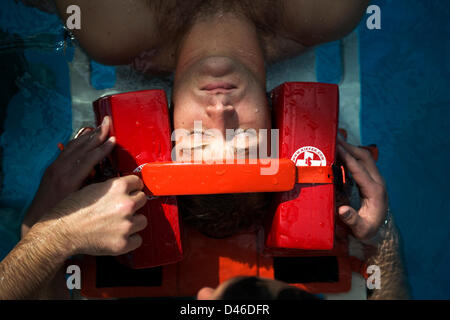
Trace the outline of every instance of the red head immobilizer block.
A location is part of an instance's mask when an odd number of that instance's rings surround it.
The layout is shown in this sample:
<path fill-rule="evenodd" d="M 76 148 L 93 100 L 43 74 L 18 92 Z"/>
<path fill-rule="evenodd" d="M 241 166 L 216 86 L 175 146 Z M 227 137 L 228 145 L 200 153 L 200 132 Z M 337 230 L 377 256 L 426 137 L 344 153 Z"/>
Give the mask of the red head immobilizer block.
<path fill-rule="evenodd" d="M 166 97 L 164 90 L 147 90 L 113 95 L 104 97 L 94 102 L 94 109 L 98 125 L 106 115 L 111 116 L 112 122 L 111 134 L 117 138 L 117 147 L 113 150 L 112 158 L 114 169 L 122 176 L 132 174 L 137 167 L 143 164 L 159 161 L 171 161 L 171 131 Z M 136 250 L 126 256 L 122 256 L 119 260 L 133 268 L 146 268 L 173 263 L 181 260 L 183 255 L 180 236 L 179 218 L 176 197 L 160 197 L 149 200 L 145 206 L 136 213 L 146 215 L 148 222 L 147 228 L 140 233 L 143 239 L 143 244 Z"/>
<path fill-rule="evenodd" d="M 333 166 L 335 159 L 335 150 L 338 116 L 338 105 L 339 99 L 338 86 L 332 84 L 291 82 L 281 85 L 272 91 L 275 128 L 279 128 L 279 158 L 289 158 L 298 166 Z M 267 250 L 275 252 L 279 249 L 329 250 L 333 249 L 334 233 L 335 193 L 333 184 L 297 184 L 293 190 L 277 194 L 273 219 L 269 223 L 267 228 L 266 244 Z"/>
<path fill-rule="evenodd" d="M 338 115 L 338 86 L 316 83 L 286 83 L 273 90 L 274 127 L 280 129 L 279 157 L 281 170 L 276 177 L 278 190 L 273 190 L 273 186 L 265 191 L 278 191 L 273 215 L 268 222 L 265 239 L 261 232 L 250 231 L 223 239 L 211 239 L 188 227 L 183 233 L 185 251 L 183 260 L 175 197 L 163 195 L 185 194 L 185 189 L 197 193 L 212 192 L 202 182 L 214 187 L 214 191 L 222 191 L 225 177 L 242 176 L 239 167 L 190 167 L 167 163 L 170 159 L 170 132 L 165 95 L 163 91 L 155 90 L 114 95 L 100 99 L 94 103 L 98 124 L 105 115 L 111 115 L 113 122 L 112 132 L 117 138 L 118 147 L 112 157 L 121 175 L 131 174 L 138 165 L 150 163 L 141 170 L 148 189 L 147 194 L 160 195 L 140 211 L 149 217 L 149 226 L 141 233 L 145 244 L 130 255 L 128 265 L 134 268 L 161 265 L 161 273 L 157 278 L 161 281 L 152 285 L 126 285 L 102 286 L 98 284 L 99 275 L 97 261 L 93 256 L 83 260 L 83 270 L 88 270 L 83 278 L 83 295 L 93 297 L 146 297 L 193 296 L 203 286 L 216 287 L 228 279 L 241 275 L 256 276 L 282 280 L 308 291 L 316 293 L 343 292 L 350 290 L 352 276 L 348 253 L 347 232 L 338 222 L 335 229 L 335 178 L 324 179 L 334 163 Z M 303 283 L 299 280 L 286 278 L 280 267 L 279 255 L 289 266 L 300 258 L 336 256 L 337 282 L 315 280 Z M 242 185 L 231 185 L 225 191 L 236 192 L 257 191 L 274 181 L 267 177 L 250 178 L 257 167 L 246 168 L 246 182 L 240 181 Z M 223 183 L 217 187 L 210 181 Z M 316 166 L 323 166 L 324 170 L 317 170 Z M 197 186 L 191 187 L 190 182 L 196 182 Z"/>

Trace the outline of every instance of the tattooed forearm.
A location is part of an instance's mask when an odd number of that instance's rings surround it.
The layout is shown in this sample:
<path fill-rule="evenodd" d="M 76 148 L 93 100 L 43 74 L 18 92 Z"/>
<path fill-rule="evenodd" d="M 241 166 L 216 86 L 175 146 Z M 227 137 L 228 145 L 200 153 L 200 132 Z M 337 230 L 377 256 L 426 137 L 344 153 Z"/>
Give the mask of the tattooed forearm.
<path fill-rule="evenodd" d="M 384 238 L 378 246 L 369 253 L 367 260 L 367 265 L 377 265 L 380 269 L 381 288 L 371 291 L 369 297 L 370 300 L 392 299 L 410 299 L 409 287 L 401 253 L 400 238 L 392 217 L 386 226 L 386 233 Z"/>

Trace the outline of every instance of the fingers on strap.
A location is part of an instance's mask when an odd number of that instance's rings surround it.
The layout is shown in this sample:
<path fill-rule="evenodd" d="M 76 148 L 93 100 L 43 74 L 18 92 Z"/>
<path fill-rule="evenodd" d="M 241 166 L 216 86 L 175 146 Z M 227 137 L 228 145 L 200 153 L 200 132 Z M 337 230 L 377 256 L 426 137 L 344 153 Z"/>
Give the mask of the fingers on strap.
<path fill-rule="evenodd" d="M 338 151 L 340 148 L 344 151 L 350 154 L 352 157 L 363 165 L 373 180 L 378 182 L 384 184 L 384 181 L 380 174 L 375 161 L 372 156 L 371 152 L 366 149 L 357 147 L 352 145 L 348 143 L 344 140 L 338 137 Z"/>
<path fill-rule="evenodd" d="M 85 144 L 85 148 L 88 150 L 92 150 L 92 149 L 96 148 L 105 142 L 109 135 L 110 129 L 110 123 L 111 121 L 109 116 L 105 116 L 101 125 L 98 127 L 89 135 L 88 140 Z"/>
<path fill-rule="evenodd" d="M 340 219 L 354 231 L 356 227 L 357 228 L 361 218 L 360 217 L 356 210 L 349 206 L 341 206 L 338 211 Z"/>
<path fill-rule="evenodd" d="M 121 180 L 122 178 L 126 185 L 126 192 L 129 194 L 131 194 L 137 191 L 139 191 L 143 189 L 144 185 L 143 181 L 137 176 L 133 174 L 125 176 L 124 176 L 120 178 Z"/>
<path fill-rule="evenodd" d="M 84 154 L 94 149 L 103 144 L 108 137 L 109 136 L 111 120 L 109 116 L 105 116 L 101 125 L 94 129 L 89 127 L 84 128 L 77 133 L 76 137 L 68 143 L 64 151 L 65 156 L 69 156 L 76 154 L 79 158 L 80 154 Z"/>
<path fill-rule="evenodd" d="M 374 181 L 365 167 L 345 149 L 342 145 L 338 145 L 338 150 L 339 154 L 343 160 L 354 179 L 363 192 L 364 193 L 368 192 L 367 187 L 374 183 Z"/>
<path fill-rule="evenodd" d="M 90 172 L 94 167 L 96 165 L 108 156 L 114 148 L 116 140 L 115 137 L 111 137 L 107 140 L 103 143 L 103 144 L 91 151 L 86 154 L 86 159 L 85 164 L 88 169 L 86 169 Z"/>

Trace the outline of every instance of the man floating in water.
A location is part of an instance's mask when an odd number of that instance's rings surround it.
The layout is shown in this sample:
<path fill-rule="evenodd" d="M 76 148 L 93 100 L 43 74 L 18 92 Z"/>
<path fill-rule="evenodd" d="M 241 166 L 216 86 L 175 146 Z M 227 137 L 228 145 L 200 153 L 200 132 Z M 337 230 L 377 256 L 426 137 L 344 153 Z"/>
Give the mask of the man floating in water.
<path fill-rule="evenodd" d="M 352 0 L 240 1 L 236 0 L 186 1 L 161 1 L 57 0 L 56 4 L 61 17 L 65 21 L 67 6 L 75 4 L 80 7 L 82 17 L 80 29 L 73 32 L 84 50 L 94 59 L 105 64 L 133 64 L 136 70 L 152 74 L 175 72 L 172 99 L 173 129 L 185 129 L 192 139 L 205 133 L 193 131 L 194 121 L 201 121 L 205 129 L 216 129 L 224 134 L 198 147 L 206 154 L 217 145 L 215 139 L 225 139 L 226 129 L 251 129 L 258 130 L 271 128 L 271 116 L 266 94 L 266 64 L 298 55 L 313 46 L 342 38 L 356 27 L 369 1 Z M 77 253 L 97 255 L 116 255 L 131 251 L 140 245 L 141 240 L 137 232 L 146 227 L 146 221 L 141 215 L 133 216 L 134 212 L 145 204 L 141 181 L 134 177 L 124 177 L 79 189 L 92 168 L 110 152 L 114 145 L 114 138 L 107 140 L 108 118 L 103 126 L 72 141 L 48 170 L 23 225 L 23 239 L 0 265 L 0 298 L 22 298 L 34 296 L 47 284 L 68 257 Z M 340 219 L 351 228 L 355 237 L 364 240 L 374 236 L 384 221 L 388 207 L 385 183 L 369 153 L 365 150 L 339 141 L 339 154 L 361 190 L 363 206 L 358 211 L 348 206 L 341 206 L 338 211 Z M 398 238 L 393 227 L 380 242 L 381 251 L 375 252 L 371 259 L 387 267 L 382 275 L 386 284 L 374 297 L 405 298 L 407 294 L 398 252 Z M 223 216 L 229 228 L 215 230 L 202 220 L 205 209 L 212 217 L 219 211 L 227 210 L 226 205 L 207 209 L 201 198 L 192 198 L 185 204 L 191 220 L 196 220 L 199 228 L 211 232 L 211 236 L 227 236 L 246 226 L 228 222 L 230 215 L 238 216 L 249 212 L 238 207 Z M 223 295 L 222 288 L 202 290 L 198 297 L 215 298 Z M 265 210 L 265 201 L 256 195 L 251 201 L 256 217 L 259 210 Z"/>

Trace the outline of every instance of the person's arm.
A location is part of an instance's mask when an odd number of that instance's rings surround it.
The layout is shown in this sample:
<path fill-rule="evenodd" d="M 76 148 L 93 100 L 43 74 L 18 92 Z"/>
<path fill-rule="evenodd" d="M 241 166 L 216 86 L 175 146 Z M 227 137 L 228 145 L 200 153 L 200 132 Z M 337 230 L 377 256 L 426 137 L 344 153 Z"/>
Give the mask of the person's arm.
<path fill-rule="evenodd" d="M 131 175 L 113 179 L 100 183 L 90 185 L 72 194 L 56 206 L 53 210 L 38 221 L 5 259 L 0 262 L 0 299 L 24 299 L 35 298 L 41 290 L 45 288 L 49 281 L 69 256 L 78 254 L 99 255 L 122 255 L 137 248 L 142 244 L 142 239 L 137 233 L 147 226 L 146 216 L 133 214 L 147 202 L 146 195 L 142 191 L 143 183 L 137 176 Z"/>
<path fill-rule="evenodd" d="M 405 271 L 403 267 L 400 244 L 399 235 L 392 218 L 388 213 L 388 199 L 385 182 L 379 172 L 375 162 L 369 151 L 349 144 L 339 137 L 338 142 L 338 153 L 358 186 L 361 199 L 361 207 L 357 210 L 348 205 L 343 205 L 338 208 L 339 217 L 346 225 L 350 227 L 355 238 L 359 240 L 366 245 L 366 266 L 375 265 L 380 268 L 381 289 L 373 289 L 370 299 L 407 299 L 409 295 L 409 289 Z"/>
<path fill-rule="evenodd" d="M 115 145 L 114 137 L 108 138 L 110 130 L 111 120 L 108 116 L 104 118 L 103 123 L 95 129 L 88 128 L 76 138 L 70 141 L 61 152 L 57 158 L 46 170 L 43 176 L 39 187 L 22 223 L 22 237 L 24 237 L 30 228 L 47 213 L 51 211 L 56 205 L 70 194 L 79 190 L 96 165 L 106 157 L 113 149 Z"/>
<path fill-rule="evenodd" d="M 376 239 L 376 244 L 372 244 L 366 247 L 366 266 L 375 265 L 380 268 L 380 288 L 369 291 L 368 299 L 372 300 L 391 299 L 410 299 L 410 288 L 408 283 L 401 253 L 402 251 L 400 237 L 392 215 L 389 216 L 387 222 L 382 231 L 383 235 L 380 239 Z"/>
<path fill-rule="evenodd" d="M 43 285 L 52 279 L 65 260 L 72 255 L 71 248 L 64 241 L 53 223 L 48 221 L 43 223 L 39 223 L 30 230 L 27 234 L 0 264 L 0 300 L 11 299 L 24 299 L 36 298 Z"/>
<path fill-rule="evenodd" d="M 351 32 L 358 24 L 363 16 L 370 0 L 317 0 L 313 1 L 307 0 L 289 0 L 283 2 L 284 8 L 284 18 L 282 23 L 286 34 L 290 34 L 294 40 L 306 46 L 314 46 L 323 43 L 340 39 Z"/>
<path fill-rule="evenodd" d="M 107 139 L 110 129 L 110 118 L 105 116 L 103 124 L 96 129 L 86 128 L 74 139 L 67 144 L 58 157 L 47 169 L 44 174 L 37 192 L 22 222 L 22 239 L 27 233 L 31 227 L 47 213 L 50 212 L 55 205 L 72 193 L 78 191 L 97 163 L 107 156 L 115 146 L 114 140 Z M 50 280 L 47 287 L 43 288 L 37 297 L 40 299 L 70 299 L 69 292 L 65 285 L 65 270 L 62 268 L 54 274 L 53 279 Z"/>
<path fill-rule="evenodd" d="M 94 0 L 54 0 L 60 17 L 64 23 L 70 15 L 67 12 L 67 8 L 72 5 L 76 5 L 80 8 L 81 14 L 81 29 L 77 29 L 71 30 L 77 39 L 82 48 L 86 51 L 91 58 L 103 64 L 112 65 L 130 64 L 135 57 L 148 50 L 155 47 L 160 44 L 160 40 L 158 25 L 158 18 L 155 12 L 151 8 L 152 1 Z"/>

